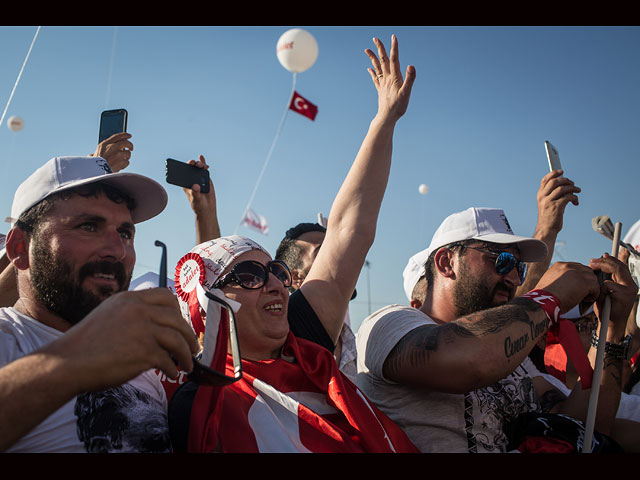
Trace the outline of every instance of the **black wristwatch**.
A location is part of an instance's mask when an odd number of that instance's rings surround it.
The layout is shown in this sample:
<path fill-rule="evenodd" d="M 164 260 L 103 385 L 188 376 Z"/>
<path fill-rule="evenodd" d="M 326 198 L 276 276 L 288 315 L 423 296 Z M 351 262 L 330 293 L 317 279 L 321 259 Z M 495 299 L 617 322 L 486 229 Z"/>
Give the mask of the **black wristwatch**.
<path fill-rule="evenodd" d="M 626 335 L 623 340 L 619 343 L 614 343 L 606 342 L 604 351 L 608 356 L 619 359 L 625 360 L 629 360 L 631 356 L 631 342 L 632 338 L 631 335 Z M 591 346 L 597 347 L 598 345 L 599 339 L 595 330 L 594 330 L 592 334 Z"/>

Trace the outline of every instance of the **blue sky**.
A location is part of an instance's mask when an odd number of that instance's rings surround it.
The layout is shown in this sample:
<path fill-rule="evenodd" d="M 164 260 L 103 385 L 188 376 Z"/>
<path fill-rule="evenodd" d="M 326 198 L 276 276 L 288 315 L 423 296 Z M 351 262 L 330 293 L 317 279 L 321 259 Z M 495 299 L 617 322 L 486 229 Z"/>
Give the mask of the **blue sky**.
<path fill-rule="evenodd" d="M 133 277 L 158 269 L 161 251 L 153 242 L 160 239 L 168 245 L 169 270 L 195 243 L 193 216 L 182 190 L 164 182 L 164 161 L 168 157 L 186 161 L 202 153 L 210 164 L 218 200 L 222 234 L 248 234 L 273 253 L 287 228 L 303 221 L 316 221 L 318 211 L 326 215 L 377 109 L 377 97 L 366 68 L 371 65 L 364 52 L 376 35 L 389 47 L 392 32 L 398 36 L 402 69 L 413 63 L 418 71 L 409 109 L 396 128 L 391 175 L 378 222 L 377 235 L 350 311 L 356 330 L 365 315 L 389 303 L 407 303 L 402 287 L 402 272 L 410 255 L 427 246 L 434 231 L 446 215 L 472 206 L 503 207 L 516 234 L 532 235 L 537 217 L 536 195 L 540 180 L 548 170 L 543 141 L 550 140 L 558 149 L 567 176 L 582 188 L 579 206 L 567 206 L 557 259 L 584 262 L 611 250 L 611 241 L 593 231 L 591 218 L 605 214 L 622 223 L 623 235 L 640 217 L 635 201 L 640 147 L 640 27 L 520 26 L 250 26 L 252 27 L 42 26 L 0 129 L 0 202 L 8 216 L 17 185 L 50 157 L 61 155 L 84 155 L 95 151 L 101 110 L 126 107 L 135 148 L 129 170 L 150 176 L 167 187 L 170 204 L 160 216 L 138 226 L 136 245 L 139 262 Z M 296 90 L 319 108 L 315 122 L 289 111 L 251 207 L 268 219 L 271 232 L 265 236 L 238 225 L 286 110 L 294 76 L 276 58 L 276 44 L 281 34 L 293 27 L 305 28 L 316 38 L 320 54 L 311 68 L 297 75 Z M 36 30 L 36 26 L 0 26 L 0 107 L 4 110 Z M 25 127 L 12 133 L 5 124 L 11 115 L 23 117 Z M 417 192 L 422 182 L 430 187 L 427 196 Z"/>

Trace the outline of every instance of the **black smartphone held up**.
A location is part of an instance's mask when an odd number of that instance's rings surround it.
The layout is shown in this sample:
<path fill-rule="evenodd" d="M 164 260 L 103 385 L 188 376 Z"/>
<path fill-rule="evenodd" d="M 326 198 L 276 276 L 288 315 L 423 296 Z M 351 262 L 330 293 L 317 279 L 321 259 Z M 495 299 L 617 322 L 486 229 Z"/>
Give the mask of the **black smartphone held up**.
<path fill-rule="evenodd" d="M 201 193 L 209 193 L 210 175 L 208 170 L 183 162 L 170 158 L 166 158 L 166 181 L 171 184 L 186 188 L 190 188 L 195 184 L 199 184 Z"/>
<path fill-rule="evenodd" d="M 124 109 L 117 109 L 113 110 L 102 111 L 100 119 L 99 137 L 98 144 L 116 133 L 126 132 L 128 112 Z"/>

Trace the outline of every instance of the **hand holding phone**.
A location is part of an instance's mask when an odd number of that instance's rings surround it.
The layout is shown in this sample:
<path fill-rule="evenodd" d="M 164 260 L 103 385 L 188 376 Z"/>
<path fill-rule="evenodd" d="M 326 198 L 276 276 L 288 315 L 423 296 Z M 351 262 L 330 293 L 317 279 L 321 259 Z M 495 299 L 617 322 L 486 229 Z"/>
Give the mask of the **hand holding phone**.
<path fill-rule="evenodd" d="M 557 150 L 549 141 L 545 141 L 545 147 L 547 155 L 550 171 L 557 170 L 561 170 L 562 168 L 561 163 L 559 158 L 559 154 Z"/>
<path fill-rule="evenodd" d="M 109 110 L 101 112 L 98 143 L 100 143 L 113 135 L 117 133 L 126 132 L 128 113 L 126 109 L 117 109 L 113 110 Z"/>
<path fill-rule="evenodd" d="M 200 185 L 200 193 L 208 193 L 210 189 L 210 175 L 208 170 L 206 169 L 170 158 L 166 158 L 166 180 L 168 183 L 186 188 L 191 188 L 195 184 Z"/>

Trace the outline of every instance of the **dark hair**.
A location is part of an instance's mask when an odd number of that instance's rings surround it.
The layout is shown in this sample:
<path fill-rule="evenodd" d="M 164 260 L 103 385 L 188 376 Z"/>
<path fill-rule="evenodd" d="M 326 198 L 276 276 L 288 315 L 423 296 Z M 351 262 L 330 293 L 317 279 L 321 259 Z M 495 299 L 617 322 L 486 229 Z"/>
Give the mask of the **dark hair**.
<path fill-rule="evenodd" d="M 315 231 L 325 233 L 327 229 L 317 223 L 306 223 L 301 223 L 287 230 L 283 239 L 276 250 L 275 259 L 283 261 L 288 265 L 290 269 L 298 269 L 302 268 L 301 259 L 300 261 L 303 252 L 302 247 L 296 241 L 302 234 Z"/>
<path fill-rule="evenodd" d="M 412 291 L 411 300 L 417 300 L 424 304 L 426 297 L 427 288 L 428 284 L 424 274 L 416 283 Z"/>
<path fill-rule="evenodd" d="M 326 232 L 326 228 L 317 223 L 310 223 L 300 223 L 294 227 L 287 230 L 285 234 L 285 238 L 296 239 L 305 233 L 316 231 L 321 232 Z"/>
<path fill-rule="evenodd" d="M 96 197 L 102 193 L 115 203 L 120 204 L 124 202 L 130 211 L 134 209 L 136 205 L 135 200 L 116 187 L 104 182 L 96 182 L 53 193 L 20 215 L 16 222 L 16 226 L 31 235 L 35 233 L 46 216 L 58 201 L 67 199 L 74 195 L 79 195 L 83 197 Z"/>
<path fill-rule="evenodd" d="M 462 255 L 465 249 L 465 246 L 477 241 L 477 240 L 472 239 L 456 242 L 434 249 L 430 254 L 425 264 L 425 273 L 424 277 L 426 280 L 426 287 L 425 293 L 431 290 L 433 286 L 433 282 L 435 277 L 435 255 L 437 251 L 441 248 L 447 248 L 453 250 L 460 249 L 460 255 Z"/>

